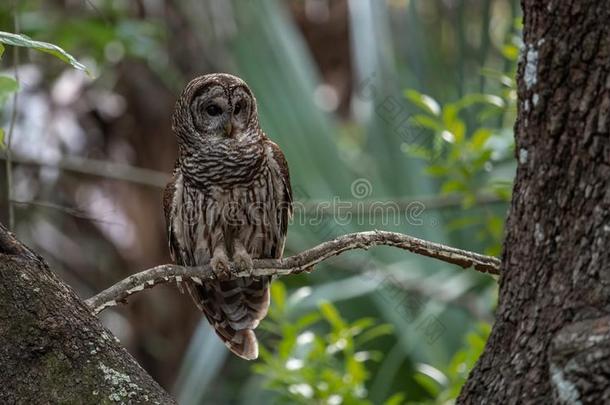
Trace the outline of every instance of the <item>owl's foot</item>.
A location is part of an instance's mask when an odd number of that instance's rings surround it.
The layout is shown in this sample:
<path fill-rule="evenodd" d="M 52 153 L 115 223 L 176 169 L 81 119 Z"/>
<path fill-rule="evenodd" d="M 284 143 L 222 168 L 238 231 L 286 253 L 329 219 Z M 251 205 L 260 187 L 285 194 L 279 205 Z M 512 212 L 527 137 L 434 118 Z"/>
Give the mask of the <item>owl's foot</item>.
<path fill-rule="evenodd" d="M 210 265 L 215 276 L 220 279 L 227 279 L 230 275 L 230 262 L 225 251 L 220 249 L 216 249 L 213 256 L 210 261 Z"/>
<path fill-rule="evenodd" d="M 236 244 L 234 255 L 234 261 L 237 268 L 240 272 L 247 271 L 251 276 L 253 271 L 253 262 L 251 257 L 249 253 L 245 249 L 242 244 Z"/>

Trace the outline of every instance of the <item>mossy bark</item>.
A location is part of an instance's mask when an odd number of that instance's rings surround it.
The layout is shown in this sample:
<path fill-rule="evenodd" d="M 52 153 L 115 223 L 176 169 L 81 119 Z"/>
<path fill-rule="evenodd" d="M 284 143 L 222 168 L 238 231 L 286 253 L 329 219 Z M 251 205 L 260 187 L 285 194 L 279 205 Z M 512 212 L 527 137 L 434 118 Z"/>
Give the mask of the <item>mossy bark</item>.
<path fill-rule="evenodd" d="M 71 288 L 64 284 L 48 267 L 44 260 L 20 243 L 0 224 L 0 403 L 5 404 L 101 404 L 124 403 L 170 404 L 175 402 L 138 364 L 91 312 Z"/>
<path fill-rule="evenodd" d="M 606 0 L 522 0 L 524 15 L 524 44 L 518 78 L 518 117 L 516 125 L 516 154 L 519 161 L 502 262 L 499 301 L 495 323 L 483 354 L 472 372 L 457 402 L 464 404 L 610 404 L 610 3 Z"/>

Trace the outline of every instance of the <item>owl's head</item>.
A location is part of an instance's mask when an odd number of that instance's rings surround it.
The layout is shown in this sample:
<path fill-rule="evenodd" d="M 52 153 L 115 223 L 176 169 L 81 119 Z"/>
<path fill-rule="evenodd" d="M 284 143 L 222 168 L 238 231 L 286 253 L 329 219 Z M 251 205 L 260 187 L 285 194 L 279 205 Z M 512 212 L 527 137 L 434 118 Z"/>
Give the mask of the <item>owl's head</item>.
<path fill-rule="evenodd" d="M 208 143 L 228 143 L 254 141 L 261 136 L 258 127 L 258 122 L 256 101 L 250 89 L 243 80 L 230 74 L 219 73 L 201 76 L 191 80 L 185 88 L 177 103 L 173 118 L 173 128 L 182 143 L 190 143 L 201 141 Z"/>

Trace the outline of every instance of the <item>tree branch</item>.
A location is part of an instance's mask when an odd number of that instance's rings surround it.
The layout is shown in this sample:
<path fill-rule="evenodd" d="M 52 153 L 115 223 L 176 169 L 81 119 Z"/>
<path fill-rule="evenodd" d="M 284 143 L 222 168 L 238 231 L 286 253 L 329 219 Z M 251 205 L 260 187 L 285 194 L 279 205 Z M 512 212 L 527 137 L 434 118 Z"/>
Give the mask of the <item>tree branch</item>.
<path fill-rule="evenodd" d="M 46 160 L 13 153 L 10 160 L 13 164 L 18 163 L 24 165 L 52 168 L 70 172 L 114 180 L 131 182 L 131 183 L 158 188 L 163 188 L 172 177 L 166 173 L 157 171 L 109 161 L 84 158 L 75 156 L 62 156 L 60 160 L 51 162 Z M 0 151 L 0 160 L 8 160 L 7 154 Z"/>
<path fill-rule="evenodd" d="M 240 272 L 235 268 L 231 268 L 231 278 L 258 276 L 298 274 L 329 258 L 349 250 L 362 249 L 380 245 L 392 246 L 466 268 L 472 267 L 479 272 L 499 275 L 500 261 L 496 258 L 462 250 L 398 233 L 383 231 L 370 231 L 343 235 L 333 240 L 322 243 L 310 249 L 290 257 L 279 259 L 264 259 L 254 260 L 253 272 Z M 97 314 L 107 307 L 116 305 L 120 302 L 125 302 L 128 296 L 155 285 L 172 281 L 181 281 L 188 278 L 198 283 L 216 277 L 209 265 L 198 267 L 187 267 L 176 265 L 167 264 L 151 268 L 130 276 L 96 295 L 85 301 Z"/>
<path fill-rule="evenodd" d="M 12 165 L 17 164 L 56 169 L 68 172 L 107 179 L 127 182 L 162 189 L 171 180 L 171 176 L 165 172 L 104 160 L 100 160 L 64 155 L 57 161 L 51 161 L 34 157 L 30 157 L 10 151 L 0 151 L 0 160 L 10 161 Z M 341 209 L 343 213 L 359 214 L 363 213 L 368 216 L 375 215 L 403 215 L 418 207 L 422 207 L 427 210 L 456 208 L 462 206 L 462 198 L 458 195 L 449 195 L 447 196 L 428 196 L 398 197 L 388 200 L 366 199 L 341 199 L 342 205 Z M 295 203 L 295 210 L 300 210 L 307 215 L 316 217 L 320 216 L 329 217 L 335 215 L 336 208 L 333 201 L 323 200 L 298 199 Z M 490 194 L 480 194 L 475 197 L 475 205 L 502 204 L 509 204 L 503 198 Z M 397 207 L 397 212 L 392 211 L 393 207 Z"/>

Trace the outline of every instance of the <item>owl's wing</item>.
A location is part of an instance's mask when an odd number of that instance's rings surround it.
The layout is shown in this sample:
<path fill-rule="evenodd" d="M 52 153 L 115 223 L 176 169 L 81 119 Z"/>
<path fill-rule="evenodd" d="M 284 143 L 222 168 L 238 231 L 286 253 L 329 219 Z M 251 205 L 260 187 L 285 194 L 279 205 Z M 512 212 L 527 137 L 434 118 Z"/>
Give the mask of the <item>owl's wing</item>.
<path fill-rule="evenodd" d="M 292 217 L 293 211 L 293 198 L 288 165 L 284 155 L 278 145 L 271 141 L 267 141 L 268 146 L 270 147 L 273 163 L 270 168 L 274 171 L 274 176 L 278 181 L 281 187 L 281 192 L 278 198 L 278 202 L 279 209 L 277 214 L 280 234 L 278 249 L 275 249 L 276 252 L 275 257 L 280 258 L 283 253 L 284 245 L 287 233 L 288 223 Z"/>
<path fill-rule="evenodd" d="M 172 220 L 171 218 L 174 198 L 175 188 L 175 170 L 172 179 L 166 186 L 163 193 L 163 207 L 166 225 L 168 242 L 169 246 L 170 256 L 175 263 L 177 259 L 176 250 L 178 246 L 172 231 Z"/>

